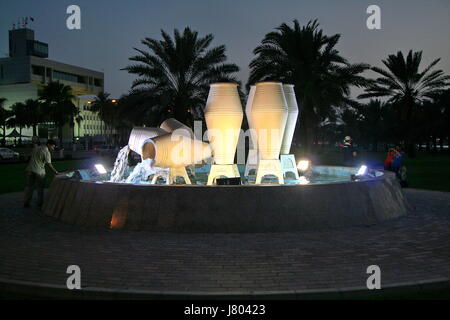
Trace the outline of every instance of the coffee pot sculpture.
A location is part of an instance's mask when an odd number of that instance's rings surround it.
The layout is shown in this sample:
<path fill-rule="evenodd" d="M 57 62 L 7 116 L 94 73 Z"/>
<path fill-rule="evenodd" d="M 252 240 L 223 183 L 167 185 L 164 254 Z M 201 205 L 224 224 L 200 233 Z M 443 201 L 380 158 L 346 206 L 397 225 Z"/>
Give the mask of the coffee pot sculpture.
<path fill-rule="evenodd" d="M 249 176 L 251 170 L 257 170 L 258 158 L 257 143 L 257 139 L 256 132 L 254 127 L 252 118 L 251 113 L 256 87 L 252 85 L 249 92 L 246 105 L 245 112 L 246 117 L 249 128 L 249 148 L 244 174 L 245 176 Z"/>
<path fill-rule="evenodd" d="M 208 130 L 208 138 L 212 149 L 214 162 L 209 173 L 207 184 L 212 185 L 217 177 L 224 176 L 230 178 L 240 176 L 237 166 L 234 162 L 235 155 L 240 132 L 243 118 L 243 111 L 238 92 L 236 83 L 223 83 L 211 83 L 205 109 L 205 117 Z"/>
<path fill-rule="evenodd" d="M 273 175 L 278 178 L 278 184 L 284 183 L 284 179 L 279 158 L 282 141 L 288 115 L 288 110 L 287 103 L 285 98 L 282 84 L 279 82 L 260 82 L 255 84 L 255 93 L 251 110 L 251 114 L 252 122 L 256 132 L 259 158 L 257 169 L 256 184 L 260 184 L 264 176 L 269 175 Z"/>
<path fill-rule="evenodd" d="M 176 132 L 177 134 L 194 138 L 194 134 L 191 128 L 190 128 L 179 121 L 173 118 L 169 118 L 162 122 L 159 127 L 169 133 L 171 133 Z"/>
<path fill-rule="evenodd" d="M 154 159 L 154 166 L 169 169 L 169 174 L 166 183 L 170 184 L 174 183 L 177 177 L 183 177 L 186 184 L 191 184 L 191 182 L 185 168 L 186 166 L 200 162 L 205 159 L 211 157 L 211 149 L 208 143 L 197 140 L 192 138 L 188 135 L 183 135 L 176 132 L 186 132 L 189 130 L 175 130 L 171 133 L 159 128 L 133 128 L 130 137 L 128 145 L 130 149 L 141 155 L 142 160 L 150 159 Z M 156 183 L 158 177 L 156 174 L 153 178 L 152 183 Z"/>
<path fill-rule="evenodd" d="M 299 179 L 298 171 L 296 165 L 296 160 L 294 155 L 290 153 L 293 138 L 296 125 L 298 118 L 299 110 L 294 89 L 294 85 L 290 84 L 283 84 L 283 90 L 285 97 L 288 109 L 288 115 L 286 124 L 283 136 L 281 148 L 280 153 L 281 153 L 280 158 L 282 170 L 284 177 L 288 173 L 294 174 L 295 179 Z"/>

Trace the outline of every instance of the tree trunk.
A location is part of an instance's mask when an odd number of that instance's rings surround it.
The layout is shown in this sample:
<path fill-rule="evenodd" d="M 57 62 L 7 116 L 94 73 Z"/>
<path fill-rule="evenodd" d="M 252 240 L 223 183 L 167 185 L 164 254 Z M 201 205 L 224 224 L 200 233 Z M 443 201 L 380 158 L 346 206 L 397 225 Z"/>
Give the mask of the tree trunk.
<path fill-rule="evenodd" d="M 379 140 L 375 139 L 373 141 L 373 149 L 372 147 L 373 151 L 372 149 L 373 152 L 377 152 L 378 148 L 378 141 Z"/>
<path fill-rule="evenodd" d="M 314 134 L 314 129 L 311 125 L 307 125 L 305 126 L 306 132 L 304 149 L 306 152 L 310 152 L 313 150 Z"/>
<path fill-rule="evenodd" d="M 407 151 L 409 157 L 414 158 L 416 155 L 416 151 L 415 144 L 413 140 L 412 130 L 411 123 L 413 117 L 414 107 L 414 102 L 412 101 L 406 101 L 406 113 L 405 134 L 405 140 Z"/>
<path fill-rule="evenodd" d="M 63 135 L 62 131 L 63 127 L 64 126 L 60 125 L 58 127 L 58 136 L 60 143 L 61 148 L 63 145 Z"/>
<path fill-rule="evenodd" d="M 448 146 L 447 150 L 447 154 L 448 152 L 450 155 L 450 130 L 447 134 L 447 148 Z"/>
<path fill-rule="evenodd" d="M 185 108 L 181 105 L 176 105 L 174 108 L 173 112 L 175 119 L 186 125 L 187 125 L 187 121 L 186 112 Z"/>
<path fill-rule="evenodd" d="M 4 124 L 3 127 L 3 136 L 2 143 L 1 141 L 3 148 L 6 144 L 6 124 Z"/>

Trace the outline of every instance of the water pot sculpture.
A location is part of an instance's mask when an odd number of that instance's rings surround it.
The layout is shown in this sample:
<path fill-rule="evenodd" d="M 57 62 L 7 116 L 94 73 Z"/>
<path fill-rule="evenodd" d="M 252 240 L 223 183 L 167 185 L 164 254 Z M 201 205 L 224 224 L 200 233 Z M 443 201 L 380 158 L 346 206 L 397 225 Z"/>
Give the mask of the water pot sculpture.
<path fill-rule="evenodd" d="M 237 89 L 237 84 L 233 83 L 215 83 L 210 85 L 210 89 L 205 109 L 205 117 L 208 130 L 208 137 L 212 149 L 214 161 L 210 171 L 207 184 L 210 185 L 214 183 L 215 178 L 221 176 L 230 177 L 240 177 L 238 169 L 236 164 L 234 164 L 234 159 L 243 117 L 243 112 Z"/>
<path fill-rule="evenodd" d="M 294 133 L 298 117 L 299 110 L 294 89 L 294 85 L 288 84 L 283 84 L 283 89 L 288 109 L 288 115 L 283 137 L 282 142 L 280 153 L 281 153 L 280 158 L 282 169 L 284 175 L 289 172 L 293 173 L 296 179 L 299 179 L 298 172 L 296 165 L 296 160 L 294 155 L 290 153 L 291 146 Z"/>
<path fill-rule="evenodd" d="M 190 137 L 176 133 L 177 131 L 170 133 L 159 128 L 134 128 L 130 135 L 129 145 L 130 149 L 140 154 L 143 160 L 150 159 L 154 159 L 154 166 L 164 168 L 169 168 L 169 176 L 165 183 L 169 184 L 174 183 L 176 177 L 183 177 L 187 184 L 191 183 L 185 168 L 186 166 L 197 163 L 211 156 L 211 149 L 208 143 L 193 139 Z M 152 182 L 155 183 L 159 176 L 155 175 Z"/>
<path fill-rule="evenodd" d="M 142 157 L 142 149 L 144 144 L 148 139 L 156 137 L 162 135 L 169 133 L 161 128 L 147 127 L 134 127 L 131 132 L 129 138 L 128 145 L 129 149 L 130 149 L 137 153 Z"/>
<path fill-rule="evenodd" d="M 169 118 L 164 121 L 160 124 L 160 128 L 170 133 L 175 132 L 180 135 L 187 136 L 194 138 L 194 134 L 192 130 L 187 126 L 177 120 L 173 118 Z"/>
<path fill-rule="evenodd" d="M 284 183 L 284 180 L 279 159 L 280 149 L 288 115 L 288 110 L 287 103 L 285 98 L 282 84 L 278 82 L 260 82 L 256 84 L 255 93 L 251 110 L 251 114 L 252 122 L 256 132 L 257 138 L 259 158 L 256 180 L 256 184 L 261 183 L 262 178 L 266 175 L 273 175 L 277 177 L 280 184 Z"/>
<path fill-rule="evenodd" d="M 256 170 L 258 162 L 257 145 L 257 138 L 252 119 L 251 114 L 251 110 L 255 92 L 256 88 L 253 84 L 250 89 L 245 110 L 246 115 L 249 128 L 249 150 L 246 163 L 244 176 L 248 176 L 252 169 Z"/>

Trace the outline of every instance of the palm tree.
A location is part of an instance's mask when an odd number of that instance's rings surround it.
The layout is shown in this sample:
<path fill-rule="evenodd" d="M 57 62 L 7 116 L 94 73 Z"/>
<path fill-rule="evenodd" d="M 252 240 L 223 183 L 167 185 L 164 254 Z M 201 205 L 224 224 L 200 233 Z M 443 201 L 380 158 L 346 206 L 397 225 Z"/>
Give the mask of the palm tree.
<path fill-rule="evenodd" d="M 420 145 L 423 140 L 426 146 L 426 150 L 430 152 L 432 143 L 433 147 L 433 151 L 437 151 L 437 143 L 438 137 L 441 143 L 445 136 L 445 132 L 443 129 L 443 123 L 445 118 L 444 109 L 442 109 L 439 103 L 428 101 L 422 103 L 417 105 L 417 111 L 415 115 L 413 123 L 414 125 L 414 135 L 413 137 L 415 141 L 419 142 Z"/>
<path fill-rule="evenodd" d="M 80 132 L 81 124 L 84 119 L 81 115 L 76 115 L 78 116 L 75 116 L 74 120 L 77 124 L 78 125 L 78 129 L 77 136 L 80 137 Z"/>
<path fill-rule="evenodd" d="M 436 59 L 421 71 L 419 71 L 419 67 L 422 60 L 422 51 L 416 52 L 410 50 L 406 58 L 400 50 L 396 55 L 392 54 L 385 60 L 381 61 L 387 69 L 383 69 L 376 67 L 370 68 L 380 75 L 375 82 L 368 86 L 364 94 L 359 95 L 359 98 L 380 97 L 388 97 L 388 101 L 396 104 L 400 109 L 400 125 L 404 133 L 404 139 L 407 145 L 410 155 L 414 155 L 415 150 L 414 145 L 412 127 L 411 122 L 419 104 L 425 101 L 430 101 L 444 90 L 449 84 L 450 77 L 445 75 L 442 70 L 432 70 L 440 60 L 440 58 Z"/>
<path fill-rule="evenodd" d="M 437 99 L 437 104 L 440 106 L 443 111 L 443 119 L 442 124 L 443 126 L 442 131 L 447 140 L 448 149 L 447 150 L 450 154 L 450 89 L 446 89 Z"/>
<path fill-rule="evenodd" d="M 351 136 L 353 140 L 358 141 L 360 137 L 361 133 L 360 129 L 360 125 L 362 118 L 360 114 L 357 109 L 351 108 L 345 108 L 340 115 L 340 118 L 343 123 L 341 126 L 342 130 L 342 135 L 345 136 L 343 135 L 348 136 L 347 135 Z"/>
<path fill-rule="evenodd" d="M 250 62 L 251 71 L 247 87 L 255 82 L 275 80 L 295 85 L 296 95 L 301 109 L 299 125 L 302 132 L 300 137 L 304 146 L 311 146 L 320 125 L 335 114 L 334 107 L 343 107 L 354 103 L 349 97 L 351 86 L 364 86 L 368 81 L 359 74 L 370 66 L 363 64 L 351 64 L 343 57 L 339 53 L 335 47 L 340 38 L 339 34 L 328 36 L 324 34 L 316 20 L 308 22 L 306 26 L 301 27 L 298 21 L 294 20 L 293 28 L 283 22 L 275 31 L 266 34 L 260 45 L 254 49 L 254 54 L 258 56 Z"/>
<path fill-rule="evenodd" d="M 63 139 L 63 131 L 62 129 L 65 124 L 71 121 L 78 115 L 79 111 L 78 109 L 72 101 L 75 97 L 70 86 L 67 86 L 59 82 L 50 82 L 40 91 L 40 99 L 44 101 L 43 108 L 48 117 L 55 125 L 58 129 L 58 135 L 61 146 Z"/>
<path fill-rule="evenodd" d="M 173 116 L 178 120 L 189 125 L 194 117 L 202 117 L 202 108 L 206 99 L 210 83 L 221 81 L 237 81 L 234 74 L 240 69 L 234 64 L 226 63 L 225 45 L 209 48 L 214 36 L 210 34 L 200 38 L 197 32 L 186 27 L 182 34 L 175 28 L 173 38 L 161 29 L 162 40 L 153 39 L 148 37 L 141 41 L 150 51 L 134 48 L 139 54 L 128 59 L 137 63 L 128 66 L 123 69 L 139 77 L 132 83 L 132 89 L 128 98 L 124 101 L 129 101 L 136 111 L 154 121 L 152 113 L 164 117 Z"/>
<path fill-rule="evenodd" d="M 372 146 L 372 151 L 377 151 L 378 147 L 378 143 L 383 139 L 383 111 L 385 107 L 386 109 L 386 104 L 377 99 L 371 99 L 367 104 L 363 104 L 359 109 L 360 119 L 360 129 L 362 136 L 363 140 L 368 144 Z"/>
<path fill-rule="evenodd" d="M 28 116 L 26 107 L 24 103 L 20 102 L 15 102 L 11 107 L 11 116 L 7 121 L 7 125 L 10 129 L 11 128 L 19 127 L 19 133 L 21 137 L 22 135 L 22 130 L 23 128 L 28 126 Z"/>
<path fill-rule="evenodd" d="M 108 114 L 110 109 L 111 101 L 109 98 L 110 94 L 106 92 L 99 92 L 92 102 L 90 106 L 90 111 L 97 113 L 100 118 L 105 124 L 105 126 L 107 125 L 109 118 L 108 119 Z"/>
<path fill-rule="evenodd" d="M 28 127 L 32 127 L 33 131 L 33 136 L 37 136 L 37 127 L 39 123 L 43 122 L 44 118 L 42 110 L 42 105 L 40 101 L 36 99 L 27 99 L 24 103 L 24 107 L 26 115 L 26 120 L 25 120 L 27 128 Z"/>
<path fill-rule="evenodd" d="M 0 125 L 2 128 L 2 137 L 3 135 L 2 143 L 3 147 L 6 141 L 6 132 L 7 120 L 12 116 L 11 111 L 4 108 L 4 103 L 8 100 L 5 98 L 0 98 Z"/>
<path fill-rule="evenodd" d="M 110 137 L 114 128 L 114 124 L 117 116 L 117 105 L 109 98 L 110 94 L 106 92 L 100 92 L 93 101 L 91 105 L 91 111 L 97 113 L 100 118 L 105 124 L 105 131 L 109 128 L 110 132 Z"/>

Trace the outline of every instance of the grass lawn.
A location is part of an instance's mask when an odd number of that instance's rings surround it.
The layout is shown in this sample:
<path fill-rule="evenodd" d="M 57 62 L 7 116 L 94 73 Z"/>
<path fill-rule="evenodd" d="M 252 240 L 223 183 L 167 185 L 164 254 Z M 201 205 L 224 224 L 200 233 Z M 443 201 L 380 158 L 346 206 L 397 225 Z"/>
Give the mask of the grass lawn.
<path fill-rule="evenodd" d="M 404 163 L 407 169 L 409 187 L 414 188 L 443 191 L 450 192 L 450 153 L 419 153 L 416 158 L 406 158 Z M 342 156 L 336 149 L 325 149 L 311 156 L 305 156 L 305 158 L 311 159 L 314 164 L 343 165 Z M 383 162 L 386 156 L 386 152 L 367 152 L 363 151 L 359 153 L 357 164 L 366 164 L 371 167 L 378 168 L 383 168 Z M 304 156 L 299 151 L 297 158 Z"/>
<path fill-rule="evenodd" d="M 412 159 L 406 158 L 405 162 L 408 172 L 408 179 L 411 188 L 417 188 L 450 192 L 450 154 L 429 154 L 423 153 Z M 14 192 L 23 191 L 25 184 L 25 163 L 19 163 L 15 164 L 0 164 L 0 175 L 1 179 L 0 188 L 0 194 Z M 67 171 L 75 169 L 81 169 L 93 167 L 93 163 L 104 163 L 110 165 L 112 164 L 111 159 L 107 159 L 91 158 L 93 159 L 81 160 L 56 161 L 52 163 L 58 171 Z M 314 155 L 309 155 L 309 159 L 315 164 L 342 165 L 342 158 L 340 153 L 332 149 L 324 149 Z M 382 168 L 385 152 L 361 152 L 358 159 L 359 164 L 365 163 L 372 167 Z M 46 186 L 49 186 L 54 174 L 48 173 L 46 179 Z M 301 153 L 297 153 L 297 160 L 302 157 Z"/>
<path fill-rule="evenodd" d="M 0 188 L 0 194 L 14 192 L 23 191 L 25 187 L 25 183 L 26 179 L 25 170 L 27 163 L 16 163 L 14 164 L 0 164 L 0 175 L 1 179 Z M 103 159 L 93 158 L 91 159 L 77 160 L 55 161 L 52 162 L 53 166 L 59 171 L 71 171 L 75 169 L 79 169 L 92 168 L 94 163 L 109 163 L 112 161 L 101 161 Z M 45 186 L 48 187 L 53 179 L 54 175 L 48 168 L 47 171 Z"/>
<path fill-rule="evenodd" d="M 408 170 L 408 178 L 410 183 L 410 187 L 434 190 L 438 190 L 450 192 L 450 154 L 424 154 L 412 159 L 406 159 L 405 164 Z"/>

